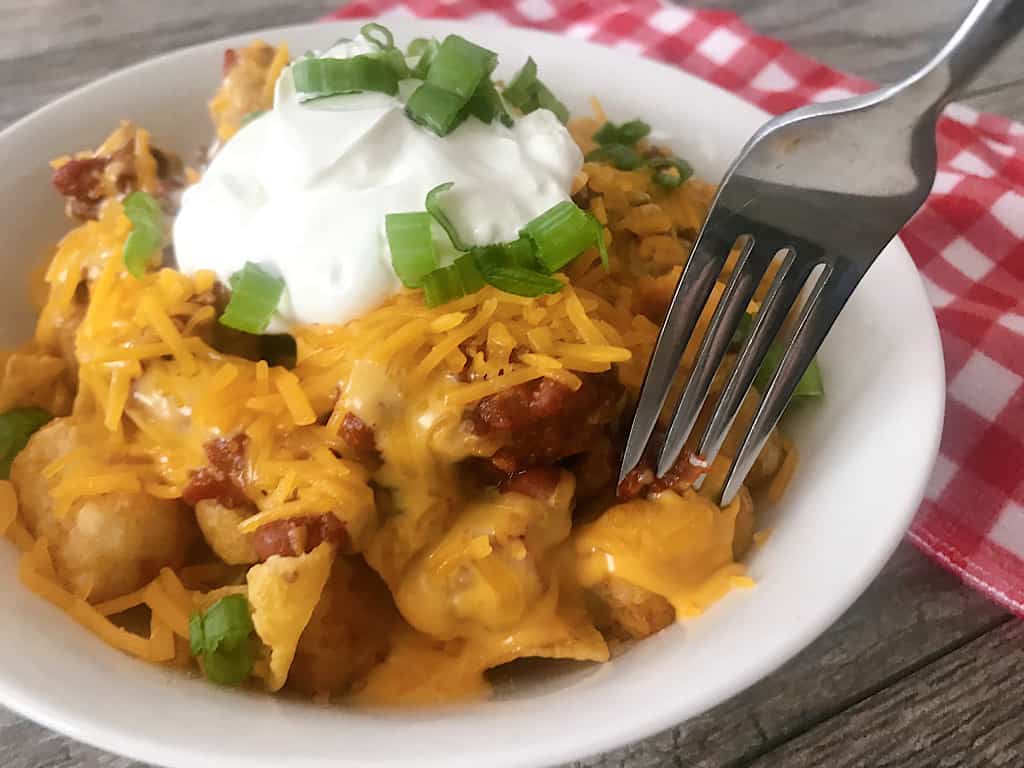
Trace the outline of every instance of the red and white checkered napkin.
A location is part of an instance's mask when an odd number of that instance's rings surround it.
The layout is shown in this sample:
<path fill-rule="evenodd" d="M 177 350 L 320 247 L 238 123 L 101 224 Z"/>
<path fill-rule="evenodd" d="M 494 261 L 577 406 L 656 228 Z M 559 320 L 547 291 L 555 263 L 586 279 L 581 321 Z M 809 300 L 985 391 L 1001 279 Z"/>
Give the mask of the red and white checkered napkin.
<path fill-rule="evenodd" d="M 948 402 L 941 454 L 910 536 L 924 552 L 1006 607 L 1024 616 L 1024 125 L 953 104 L 939 125 L 939 171 L 931 197 L 901 234 L 922 275 L 939 321 L 944 348 L 948 385 Z M 520 25 L 562 33 L 667 61 L 736 94 L 772 113 L 870 90 L 873 84 L 832 70 L 793 51 L 779 41 L 756 35 L 732 13 L 672 7 L 656 0 L 614 1 L 608 0 L 354 0 L 331 18 L 372 17 L 386 12 Z"/>

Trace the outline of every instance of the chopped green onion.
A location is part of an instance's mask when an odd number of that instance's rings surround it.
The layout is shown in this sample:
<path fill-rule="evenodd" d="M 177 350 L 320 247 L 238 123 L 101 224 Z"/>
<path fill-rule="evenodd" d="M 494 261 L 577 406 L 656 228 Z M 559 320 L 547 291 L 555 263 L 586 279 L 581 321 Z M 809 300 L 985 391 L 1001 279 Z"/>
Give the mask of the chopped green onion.
<path fill-rule="evenodd" d="M 485 78 L 480 84 L 468 103 L 467 108 L 470 114 L 476 117 L 485 124 L 491 124 L 496 117 L 509 128 L 514 124 L 511 116 L 506 109 L 500 95 L 492 82 L 489 78 Z"/>
<path fill-rule="evenodd" d="M 562 268 L 588 248 L 597 245 L 594 221 L 590 216 L 570 201 L 562 201 L 535 218 L 523 228 L 522 234 L 531 239 L 536 247 L 536 257 L 540 264 L 549 274 Z"/>
<path fill-rule="evenodd" d="M 792 394 L 792 399 L 818 399 L 824 396 L 823 382 L 820 368 L 816 360 L 813 360 L 799 380 Z M 778 343 L 774 343 L 769 348 L 755 377 L 755 385 L 761 392 L 765 391 L 785 355 L 786 349 Z"/>
<path fill-rule="evenodd" d="M 507 101 L 525 114 L 536 108 L 535 100 L 537 77 L 537 66 L 532 57 L 528 57 L 527 61 L 504 89 L 504 96 Z M 532 105 L 534 109 L 528 108 Z"/>
<path fill-rule="evenodd" d="M 27 444 L 32 435 L 53 418 L 50 414 L 40 408 L 32 407 L 16 407 L 0 415 L 0 479 L 8 479 L 12 462 L 17 455 Z"/>
<path fill-rule="evenodd" d="M 565 104 L 556 97 L 544 83 L 538 81 L 536 97 L 539 108 L 547 109 L 554 113 L 558 120 L 563 124 L 567 123 L 570 115 L 569 111 Z"/>
<path fill-rule="evenodd" d="M 483 273 L 483 279 L 489 284 L 503 291 L 516 295 L 530 297 L 559 292 L 564 287 L 564 283 L 555 278 L 536 270 L 525 269 L 520 267 L 494 267 Z"/>
<path fill-rule="evenodd" d="M 460 96 L 424 82 L 413 93 L 406 102 L 405 113 L 409 118 L 440 136 L 446 136 L 464 120 L 466 103 Z"/>
<path fill-rule="evenodd" d="M 420 38 L 409 44 L 408 57 L 419 57 L 418 61 L 411 73 L 412 78 L 425 79 L 432 63 L 440 47 L 440 43 L 435 39 Z"/>
<path fill-rule="evenodd" d="M 824 396 L 823 378 L 816 358 L 811 363 L 798 382 L 791 399 L 817 399 Z M 774 342 L 769 348 L 755 376 L 755 386 L 763 392 L 770 383 L 771 379 L 781 362 L 786 350 L 783 346 Z M 754 317 L 749 314 L 744 314 L 740 319 L 731 341 L 731 346 L 738 346 L 749 336 L 752 329 Z"/>
<path fill-rule="evenodd" d="M 569 114 L 568 109 L 537 76 L 537 66 L 531 56 L 504 90 L 504 96 L 507 102 L 518 109 L 524 114 L 528 114 L 539 108 L 550 109 L 562 123 L 568 122 Z"/>
<path fill-rule="evenodd" d="M 427 212 L 387 214 L 385 218 L 385 228 L 391 255 L 392 265 L 396 274 L 406 287 L 418 287 L 422 284 L 423 278 L 437 268 L 437 256 L 431 229 L 432 215 Z"/>
<path fill-rule="evenodd" d="M 232 291 L 230 299 L 219 321 L 222 325 L 252 334 L 260 334 L 265 331 L 284 291 L 284 281 L 269 274 L 256 264 L 247 262 L 243 269 L 231 276 L 229 281 Z"/>
<path fill-rule="evenodd" d="M 514 241 L 475 247 L 471 251 L 476 263 L 482 274 L 500 267 L 514 267 L 537 271 L 540 267 L 535 254 L 535 246 L 529 238 L 521 236 Z"/>
<path fill-rule="evenodd" d="M 486 283 L 506 292 L 529 297 L 558 292 L 564 284 L 541 271 L 543 265 L 538 262 L 535 243 L 524 230 L 524 235 L 512 242 L 473 248 L 472 253 L 477 267 Z"/>
<path fill-rule="evenodd" d="M 394 48 L 394 37 L 390 30 L 386 27 L 378 23 L 368 23 L 362 26 L 360 32 L 362 36 L 383 51 L 389 50 Z"/>
<path fill-rule="evenodd" d="M 655 183 L 666 189 L 674 189 L 680 186 L 693 175 L 693 167 L 683 159 L 676 157 L 653 158 L 648 163 L 654 171 L 652 178 Z"/>
<path fill-rule="evenodd" d="M 601 162 L 613 165 L 620 170 L 633 170 L 640 167 L 644 164 L 644 159 L 634 148 L 621 144 L 606 144 L 595 149 L 588 153 L 585 158 L 589 162 Z"/>
<path fill-rule="evenodd" d="M 600 144 L 623 144 L 631 147 L 649 134 L 651 129 L 649 124 L 640 120 L 634 120 L 618 125 L 611 122 L 607 122 L 593 134 L 593 139 Z"/>
<path fill-rule="evenodd" d="M 424 300 L 428 307 L 435 307 L 480 290 L 484 285 L 484 280 L 470 253 L 457 258 L 451 266 L 435 270 L 423 279 Z"/>
<path fill-rule="evenodd" d="M 449 35 L 440 45 L 433 56 L 426 73 L 425 80 L 406 102 L 406 113 L 408 117 L 442 137 L 451 132 L 465 117 L 467 105 L 482 82 L 488 79 L 497 62 L 497 55 L 456 35 Z M 422 68 L 418 63 L 414 73 L 419 73 Z"/>
<path fill-rule="evenodd" d="M 464 252 L 470 250 L 470 246 L 461 238 L 453 223 L 441 207 L 439 197 L 454 186 L 454 182 L 448 182 L 439 185 L 430 190 L 426 196 L 425 205 L 427 211 L 445 231 L 455 249 Z"/>
<path fill-rule="evenodd" d="M 431 64 L 425 81 L 436 87 L 457 95 L 467 103 L 479 85 L 494 69 L 497 63 L 497 56 L 494 52 L 476 45 L 457 35 L 449 35 L 442 42 Z"/>
<path fill-rule="evenodd" d="M 247 599 L 240 595 L 230 595 L 215 602 L 204 614 L 194 613 L 189 618 L 189 644 L 191 655 L 202 658 L 204 671 L 207 678 L 214 682 L 225 685 L 238 685 L 250 676 L 253 665 L 253 655 L 250 638 L 254 630 Z"/>
<path fill-rule="evenodd" d="M 415 38 L 408 44 L 406 54 L 410 58 L 421 56 L 433 45 L 437 45 L 437 41 L 432 38 Z"/>
<path fill-rule="evenodd" d="M 383 62 L 390 67 L 399 81 L 409 78 L 412 76 L 404 56 L 400 50 L 396 48 L 393 48 L 383 51 L 367 55 Z"/>
<path fill-rule="evenodd" d="M 327 58 L 309 58 L 300 60 L 291 66 L 296 88 L 301 93 L 322 96 L 368 91 L 381 92 L 391 95 L 398 94 L 398 78 L 391 64 L 376 55 L 364 54 L 347 59 Z"/>
<path fill-rule="evenodd" d="M 128 272 L 137 278 L 141 278 L 154 256 L 161 248 L 164 236 L 164 216 L 162 208 L 155 198 L 141 190 L 128 195 L 123 202 L 124 213 L 132 224 L 132 230 L 125 242 L 123 250 L 123 261 Z"/>

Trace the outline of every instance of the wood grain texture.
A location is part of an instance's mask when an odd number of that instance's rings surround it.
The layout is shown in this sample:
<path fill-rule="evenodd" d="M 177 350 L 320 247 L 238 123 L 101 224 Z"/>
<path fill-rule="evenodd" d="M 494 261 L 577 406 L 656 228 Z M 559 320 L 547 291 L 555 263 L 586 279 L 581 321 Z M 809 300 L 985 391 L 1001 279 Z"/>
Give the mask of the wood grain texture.
<path fill-rule="evenodd" d="M 1020 665 L 1021 630 L 1004 614 L 904 544 L 869 590 L 824 636 L 776 673 L 707 714 L 636 745 L 575 764 L 576 768 L 735 767 L 741 766 L 1014 765 L 1013 751 L 1021 748 L 1020 698 L 1006 681 Z M 235 0 L 229 4 L 199 0 L 0 0 L 0 127 L 77 86 L 116 69 L 172 49 L 248 30 L 314 19 L 337 4 L 332 0 Z M 739 11 L 752 26 L 834 66 L 879 81 L 894 80 L 927 58 L 965 13 L 970 0 L 929 0 L 928 4 L 875 0 L 699 0 L 690 4 Z M 141 765 L 68 740 L 0 708 L 0 766 L 15 768 L 137 768 Z M 990 67 L 973 89 L 985 91 L 970 103 L 1024 119 L 1024 88 L 1012 87 L 1024 74 L 1024 43 L 1018 42 Z M 902 724 L 902 737 L 916 747 L 899 747 L 894 723 Z"/>
<path fill-rule="evenodd" d="M 941 766 L 1021 766 L 1024 762 L 1024 703 L 1020 689 L 1020 672 L 1024 667 L 1024 623 L 1012 621 L 966 644 L 924 668 L 869 697 L 829 721 L 763 755 L 749 764 L 753 768 L 770 768 L 781 765 L 824 766 L 831 768 L 850 768 L 865 766 L 876 768 L 929 768 Z"/>

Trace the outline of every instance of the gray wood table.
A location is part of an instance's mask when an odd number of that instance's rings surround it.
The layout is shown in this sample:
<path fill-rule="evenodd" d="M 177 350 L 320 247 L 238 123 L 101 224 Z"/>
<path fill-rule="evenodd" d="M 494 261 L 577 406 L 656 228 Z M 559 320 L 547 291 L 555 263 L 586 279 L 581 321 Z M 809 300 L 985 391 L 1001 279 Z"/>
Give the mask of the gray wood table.
<path fill-rule="evenodd" d="M 779 671 L 707 714 L 633 746 L 585 761 L 576 767 L 745 766 L 1024 766 L 1024 706 L 1020 685 L 1024 668 L 1024 626 L 903 544 L 867 592 L 827 633 Z M 0 0 L 0 127 L 89 80 L 157 53 L 238 32 L 316 18 L 337 4 L 331 0 L 235 0 L 227 4 L 201 0 Z M 738 10 L 753 27 L 839 68 L 879 81 L 894 79 L 920 63 L 952 29 L 971 3 L 967 0 L 720 0 L 692 3 Z M 6 768 L 127 767 L 140 764 L 73 742 L 0 708 L 0 765 Z M 1017 43 L 996 60 L 966 99 L 972 105 L 1024 120 L 1024 44 Z"/>

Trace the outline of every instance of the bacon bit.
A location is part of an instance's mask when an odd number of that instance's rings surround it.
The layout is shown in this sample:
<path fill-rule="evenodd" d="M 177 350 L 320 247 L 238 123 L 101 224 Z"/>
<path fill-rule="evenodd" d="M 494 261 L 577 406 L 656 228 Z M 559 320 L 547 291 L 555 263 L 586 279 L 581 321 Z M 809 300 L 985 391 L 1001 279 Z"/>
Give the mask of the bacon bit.
<path fill-rule="evenodd" d="M 93 158 L 76 158 L 69 160 L 54 171 L 52 175 L 52 184 L 62 196 L 69 197 L 85 202 L 95 202 L 101 199 L 102 195 L 101 180 L 108 161 L 103 157 Z"/>
<path fill-rule="evenodd" d="M 557 466 L 537 466 L 514 473 L 501 482 L 499 488 L 502 493 L 519 493 L 540 500 L 545 500 L 550 498 L 554 492 L 561 478 L 561 469 Z"/>
<path fill-rule="evenodd" d="M 51 179 L 53 185 L 66 200 L 66 208 L 68 215 L 77 220 L 95 220 L 105 192 L 103 182 L 105 176 L 111 179 L 118 194 L 125 195 L 135 190 L 138 185 L 135 163 L 134 140 L 130 140 L 108 155 L 70 159 L 55 170 Z M 157 176 L 159 183 L 156 195 L 163 200 L 168 213 L 173 213 L 177 206 L 176 192 L 185 186 L 183 163 L 175 154 L 151 147 L 151 151 L 157 164 Z"/>
<path fill-rule="evenodd" d="M 653 459 L 649 456 L 645 456 L 641 463 L 629 473 L 618 486 L 617 495 L 620 500 L 627 501 L 646 494 L 657 493 L 671 488 L 684 489 L 691 486 L 702 475 L 706 473 L 708 462 L 694 452 L 684 452 L 670 470 L 661 478 L 656 477 L 653 468 Z"/>
<path fill-rule="evenodd" d="M 349 539 L 345 525 L 334 513 L 328 513 L 317 517 L 311 516 L 275 521 L 259 528 L 252 533 L 252 543 L 257 556 L 262 563 L 273 555 L 286 556 L 298 556 L 311 551 L 325 541 L 332 543 L 342 548 L 348 545 Z"/>
<path fill-rule="evenodd" d="M 222 75 L 227 76 L 237 63 L 238 57 L 237 51 L 233 48 L 229 48 L 224 51 L 222 67 Z"/>
<path fill-rule="evenodd" d="M 354 450 L 360 453 L 373 453 L 376 449 L 375 433 L 373 428 L 352 412 L 347 412 L 340 426 L 340 434 L 343 440 Z"/>
<path fill-rule="evenodd" d="M 182 496 L 184 500 L 192 506 L 205 499 L 215 499 L 223 506 L 234 508 L 250 503 L 245 491 L 245 479 L 247 467 L 246 452 L 248 437 L 243 433 L 229 439 L 219 438 L 209 441 L 204 446 L 209 464 L 192 473 L 191 479 Z"/>

